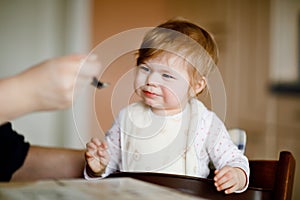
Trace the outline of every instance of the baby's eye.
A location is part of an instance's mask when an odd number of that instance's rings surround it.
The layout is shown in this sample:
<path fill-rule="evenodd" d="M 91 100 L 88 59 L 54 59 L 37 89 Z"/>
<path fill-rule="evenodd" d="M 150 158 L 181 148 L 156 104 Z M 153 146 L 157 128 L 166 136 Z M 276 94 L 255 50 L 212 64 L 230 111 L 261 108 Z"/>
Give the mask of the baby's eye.
<path fill-rule="evenodd" d="M 169 79 L 175 79 L 175 77 L 169 74 L 162 74 L 163 77 Z"/>
<path fill-rule="evenodd" d="M 139 69 L 146 72 L 149 72 L 151 70 L 145 65 L 139 65 Z"/>

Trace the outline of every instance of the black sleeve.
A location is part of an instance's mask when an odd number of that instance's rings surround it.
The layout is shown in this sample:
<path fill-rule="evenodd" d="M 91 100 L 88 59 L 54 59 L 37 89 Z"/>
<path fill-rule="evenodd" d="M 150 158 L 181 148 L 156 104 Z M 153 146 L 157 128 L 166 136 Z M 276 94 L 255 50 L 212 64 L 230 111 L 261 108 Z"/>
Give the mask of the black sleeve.
<path fill-rule="evenodd" d="M 9 181 L 11 178 L 14 172 L 22 166 L 27 155 L 29 148 L 29 143 L 25 142 L 24 140 L 24 136 L 20 135 L 12 129 L 11 124 L 7 123 L 0 126 L 0 181 Z"/>

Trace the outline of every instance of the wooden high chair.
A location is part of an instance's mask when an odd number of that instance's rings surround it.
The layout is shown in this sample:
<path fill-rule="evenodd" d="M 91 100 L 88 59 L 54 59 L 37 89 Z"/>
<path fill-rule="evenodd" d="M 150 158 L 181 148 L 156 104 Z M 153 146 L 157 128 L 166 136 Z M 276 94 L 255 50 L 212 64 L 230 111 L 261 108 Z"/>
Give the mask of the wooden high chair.
<path fill-rule="evenodd" d="M 294 178 L 295 168 L 296 162 L 291 152 L 285 151 L 280 152 L 279 160 L 249 160 L 250 169 L 250 173 L 249 188 L 253 189 L 262 190 L 266 190 L 271 191 L 272 197 L 271 199 L 280 200 L 288 200 L 292 199 L 293 184 Z"/>

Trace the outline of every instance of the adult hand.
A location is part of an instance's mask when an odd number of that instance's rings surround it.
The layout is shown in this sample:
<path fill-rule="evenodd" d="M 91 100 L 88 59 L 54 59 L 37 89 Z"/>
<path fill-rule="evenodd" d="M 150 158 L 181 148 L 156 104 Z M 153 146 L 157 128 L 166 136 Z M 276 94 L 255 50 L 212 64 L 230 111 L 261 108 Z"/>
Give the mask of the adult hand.
<path fill-rule="evenodd" d="M 85 55 L 71 55 L 67 56 L 50 59 L 32 67 L 17 75 L 0 80 L 0 95 L 1 93 L 0 103 L 1 107 L 0 112 L 0 124 L 9 121 L 25 114 L 37 111 L 57 110 L 69 107 L 72 103 L 74 90 L 78 94 L 86 86 L 91 83 L 94 76 L 97 77 L 101 69 L 101 65 L 96 56 L 92 54 L 87 60 Z"/>
<path fill-rule="evenodd" d="M 74 90 L 77 93 L 81 91 L 83 87 L 91 83 L 93 76 L 97 76 L 102 66 L 95 55 L 90 56 L 89 58 L 85 60 L 86 56 L 84 55 L 71 55 L 69 56 L 61 57 L 45 61 L 35 66 L 30 68 L 19 75 L 17 81 L 25 89 L 21 92 L 28 93 L 23 96 L 30 95 L 30 101 L 32 102 L 33 110 L 53 110 L 67 108 L 72 104 Z M 81 64 L 85 61 L 83 65 Z"/>

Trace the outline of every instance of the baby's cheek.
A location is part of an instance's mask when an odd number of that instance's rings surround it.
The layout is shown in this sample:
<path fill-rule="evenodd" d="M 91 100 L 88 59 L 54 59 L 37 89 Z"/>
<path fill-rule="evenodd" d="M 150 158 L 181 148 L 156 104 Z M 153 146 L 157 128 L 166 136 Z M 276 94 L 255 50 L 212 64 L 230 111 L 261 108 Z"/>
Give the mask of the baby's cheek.
<path fill-rule="evenodd" d="M 175 84 L 171 86 L 168 87 L 168 94 L 169 92 L 168 96 L 172 96 L 172 97 L 177 99 L 177 102 L 183 100 L 181 99 L 186 99 L 189 95 L 188 96 L 189 92 L 189 88 L 187 84 L 183 83 L 181 84 Z"/>
<path fill-rule="evenodd" d="M 164 95 L 165 103 L 168 103 L 170 105 L 178 105 L 181 101 L 180 99 L 182 98 L 176 93 L 169 89 L 164 88 L 163 91 Z"/>
<path fill-rule="evenodd" d="M 134 81 L 134 89 L 136 90 L 142 86 L 141 83 L 141 82 L 137 77 Z"/>

